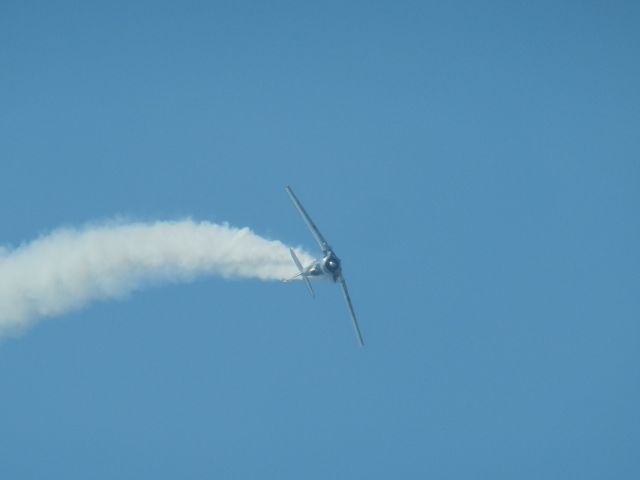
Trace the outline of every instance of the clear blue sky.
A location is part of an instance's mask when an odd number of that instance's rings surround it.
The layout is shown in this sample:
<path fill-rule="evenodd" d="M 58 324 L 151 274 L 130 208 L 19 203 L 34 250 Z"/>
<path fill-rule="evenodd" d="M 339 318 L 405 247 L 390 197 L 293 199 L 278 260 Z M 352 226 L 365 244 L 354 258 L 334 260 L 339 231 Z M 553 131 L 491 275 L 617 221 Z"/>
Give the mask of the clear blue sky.
<path fill-rule="evenodd" d="M 9 479 L 216 478 L 345 478 L 640 479 L 640 291 L 640 197 L 640 8 L 636 2 L 34 2 L 4 0 L 0 12 L 0 244 L 15 246 L 53 228 L 122 215 L 138 219 L 196 218 L 248 226 L 260 234 L 313 250 L 315 244 L 282 189 L 290 183 L 342 259 L 367 346 L 358 348 L 338 289 L 327 283 L 312 301 L 302 285 L 204 278 L 189 284 L 154 286 L 123 301 L 94 303 L 81 311 L 44 321 L 19 338 L 0 340 L 0 477 Z"/>

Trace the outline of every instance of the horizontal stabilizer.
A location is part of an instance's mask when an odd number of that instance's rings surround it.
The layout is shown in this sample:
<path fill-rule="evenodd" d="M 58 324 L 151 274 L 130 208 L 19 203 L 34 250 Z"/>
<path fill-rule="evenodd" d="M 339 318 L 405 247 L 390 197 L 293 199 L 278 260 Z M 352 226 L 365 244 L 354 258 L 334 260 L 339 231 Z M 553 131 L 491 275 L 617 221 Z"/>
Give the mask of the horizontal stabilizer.
<path fill-rule="evenodd" d="M 295 253 L 293 249 L 290 248 L 290 253 L 293 260 L 295 264 L 298 269 L 299 273 L 297 276 L 300 276 L 304 281 L 312 297 L 315 297 L 314 291 L 308 278 L 305 274 L 304 270 L 301 263 Z"/>

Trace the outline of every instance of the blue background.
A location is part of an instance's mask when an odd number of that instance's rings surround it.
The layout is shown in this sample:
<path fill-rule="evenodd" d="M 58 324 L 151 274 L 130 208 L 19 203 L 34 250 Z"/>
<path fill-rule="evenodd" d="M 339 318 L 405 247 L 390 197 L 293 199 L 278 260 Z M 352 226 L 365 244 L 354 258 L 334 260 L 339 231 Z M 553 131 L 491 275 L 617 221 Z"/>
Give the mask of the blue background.
<path fill-rule="evenodd" d="M 640 7 L 634 2 L 25 2 L 3 0 L 0 7 L 0 244 L 15 246 L 53 228 L 121 215 L 144 220 L 192 217 L 250 227 L 260 234 L 313 250 L 316 245 L 281 187 L 289 182 L 342 259 L 367 346 L 358 349 L 338 288 L 320 284 L 315 302 L 300 284 L 204 278 L 189 284 L 151 287 L 123 301 L 94 303 L 83 310 L 41 322 L 23 336 L 0 340 L 0 477 L 5 478 L 532 478 L 640 478 L 640 389 L 639 200 L 640 194 Z"/>

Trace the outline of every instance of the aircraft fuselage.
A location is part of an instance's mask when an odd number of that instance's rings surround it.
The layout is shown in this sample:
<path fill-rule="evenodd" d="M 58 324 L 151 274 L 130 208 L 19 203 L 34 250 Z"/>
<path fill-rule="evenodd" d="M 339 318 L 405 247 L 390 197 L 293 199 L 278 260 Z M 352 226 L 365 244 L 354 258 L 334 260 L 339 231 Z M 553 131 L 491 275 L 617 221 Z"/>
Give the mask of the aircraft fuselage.
<path fill-rule="evenodd" d="M 323 258 L 315 262 L 306 269 L 305 276 L 312 278 L 324 277 L 329 279 L 334 282 L 338 281 L 341 273 L 341 261 L 335 254 L 333 251 L 329 250 Z"/>

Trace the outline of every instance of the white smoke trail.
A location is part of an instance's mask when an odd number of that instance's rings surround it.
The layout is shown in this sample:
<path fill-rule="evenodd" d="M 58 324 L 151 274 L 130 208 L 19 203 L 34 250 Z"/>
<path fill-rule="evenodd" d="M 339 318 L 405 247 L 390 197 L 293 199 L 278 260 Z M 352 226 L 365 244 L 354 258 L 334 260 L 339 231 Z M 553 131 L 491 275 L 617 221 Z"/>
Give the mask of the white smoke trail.
<path fill-rule="evenodd" d="M 121 297 L 150 282 L 167 281 L 186 281 L 203 274 L 215 274 L 225 277 L 251 277 L 265 280 L 282 279 L 297 273 L 284 243 L 263 239 L 247 228 L 237 228 L 205 222 L 187 221 L 161 221 L 150 223 L 111 223 L 74 229 L 60 229 L 13 250 L 0 247 L 0 334 L 23 329 L 38 318 L 56 315 L 79 308 L 94 300 Z M 312 259 L 306 252 L 296 250 L 303 263 L 310 263 Z"/>

